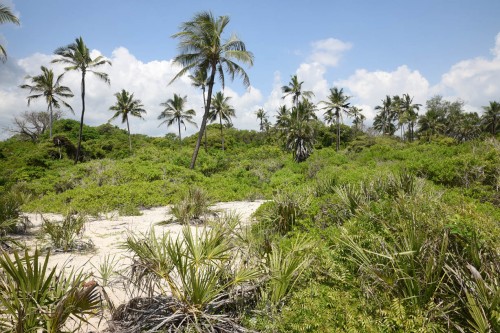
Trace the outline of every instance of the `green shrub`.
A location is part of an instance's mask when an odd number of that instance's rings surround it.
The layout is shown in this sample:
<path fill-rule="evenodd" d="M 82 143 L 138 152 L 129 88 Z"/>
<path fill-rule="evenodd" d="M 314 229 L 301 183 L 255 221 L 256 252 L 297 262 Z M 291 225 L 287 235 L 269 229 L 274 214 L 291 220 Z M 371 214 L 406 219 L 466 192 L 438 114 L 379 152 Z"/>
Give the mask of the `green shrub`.
<path fill-rule="evenodd" d="M 17 252 L 13 252 L 13 258 L 3 251 L 0 256 L 0 267 L 2 267 L 0 295 L 0 326 L 4 332 L 47 332 L 54 333 L 66 331 L 70 328 L 65 326 L 70 320 L 77 330 L 83 323 L 88 323 L 88 318 L 96 315 L 102 307 L 100 295 L 97 283 L 93 282 L 87 283 L 89 276 L 82 273 L 72 271 L 68 274 L 56 272 L 56 267 L 48 269 L 49 253 L 43 256 L 36 250 L 31 256 L 26 249 L 23 257 Z"/>
<path fill-rule="evenodd" d="M 87 243 L 83 243 L 78 241 L 83 234 L 86 221 L 85 217 L 81 215 L 76 215 L 69 211 L 64 217 L 62 222 L 48 221 L 50 220 L 43 219 L 42 230 L 45 235 L 47 235 L 54 248 L 65 252 L 77 249 L 87 249 L 93 245 Z"/>

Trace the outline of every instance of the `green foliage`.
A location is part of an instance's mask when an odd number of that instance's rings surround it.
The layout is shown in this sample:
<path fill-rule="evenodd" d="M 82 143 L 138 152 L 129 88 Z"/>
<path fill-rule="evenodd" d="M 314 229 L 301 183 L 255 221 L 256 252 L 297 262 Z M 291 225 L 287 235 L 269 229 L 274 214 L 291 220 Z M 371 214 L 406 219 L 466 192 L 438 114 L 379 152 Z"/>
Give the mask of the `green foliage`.
<path fill-rule="evenodd" d="M 57 273 L 56 268 L 48 269 L 49 253 L 43 257 L 37 249 L 32 256 L 26 250 L 22 258 L 18 252 L 13 253 L 13 259 L 3 251 L 0 257 L 0 265 L 2 269 L 0 276 L 0 325 L 3 332 L 29 332 L 33 331 L 54 332 L 65 332 L 70 328 L 64 325 L 71 323 L 76 329 L 83 323 L 87 322 L 89 316 L 95 316 L 101 306 L 100 295 L 96 282 L 84 283 L 89 278 L 85 274 L 72 271 L 68 274 Z"/>
<path fill-rule="evenodd" d="M 176 221 L 182 224 L 188 224 L 197 221 L 203 221 L 205 217 L 210 211 L 209 207 L 210 201 L 208 194 L 202 188 L 196 187 L 190 187 L 185 195 L 181 199 L 179 202 L 173 204 L 170 210 L 170 212 L 174 217 Z"/>
<path fill-rule="evenodd" d="M 235 246 L 231 235 L 236 225 L 222 223 L 213 228 L 193 229 L 186 225 L 182 230 L 182 236 L 175 239 L 169 235 L 156 236 L 154 230 L 140 239 L 130 234 L 124 246 L 133 255 L 133 264 L 130 269 L 131 280 L 139 287 L 145 286 L 149 293 L 159 292 L 164 298 L 153 298 L 158 306 L 167 310 L 163 317 L 157 317 L 158 307 L 151 310 L 143 309 L 143 315 L 135 322 L 126 322 L 118 320 L 134 305 L 118 308 L 114 316 L 117 325 L 121 325 L 128 329 L 168 329 L 174 327 L 178 330 L 186 331 L 193 330 L 215 332 L 222 330 L 237 331 L 245 331 L 230 312 L 238 303 L 243 301 L 242 297 L 248 297 L 254 288 L 247 283 L 258 277 L 259 273 L 255 268 L 249 267 L 237 259 L 238 250 Z M 172 296 L 164 297 L 168 289 Z"/>
<path fill-rule="evenodd" d="M 62 222 L 48 221 L 50 220 L 43 219 L 42 230 L 45 235 L 47 235 L 54 248 L 65 252 L 77 249 L 87 249 L 93 245 L 84 243 L 78 241 L 81 237 L 84 231 L 84 227 L 87 219 L 81 215 L 76 215 L 70 211 L 64 217 Z"/>

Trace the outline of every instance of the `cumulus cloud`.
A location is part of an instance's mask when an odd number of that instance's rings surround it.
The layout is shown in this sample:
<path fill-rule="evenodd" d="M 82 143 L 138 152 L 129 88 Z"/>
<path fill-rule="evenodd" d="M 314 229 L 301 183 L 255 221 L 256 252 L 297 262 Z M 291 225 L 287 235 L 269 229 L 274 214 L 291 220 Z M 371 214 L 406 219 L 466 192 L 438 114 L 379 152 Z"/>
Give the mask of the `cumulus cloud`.
<path fill-rule="evenodd" d="M 159 104 L 173 97 L 174 93 L 188 96 L 186 107 L 194 109 L 197 113 L 196 122 L 200 125 L 203 112 L 203 100 L 201 90 L 193 87 L 188 77 L 182 77 L 170 84 L 171 79 L 177 74 L 180 68 L 170 60 L 143 62 L 139 60 L 124 47 L 119 47 L 113 51 L 109 59 L 113 64 L 96 68 L 96 70 L 108 73 L 111 82 L 109 86 L 89 72 L 86 77 L 86 102 L 85 123 L 94 126 L 106 123 L 113 114 L 108 108 L 116 102 L 114 94 L 124 89 L 134 94 L 134 97 L 141 100 L 147 112 L 143 120 L 131 118 L 131 132 L 146 134 L 152 136 L 161 136 L 169 132 L 176 133 L 176 128 L 157 127 L 160 122 L 156 119 L 163 109 Z M 0 139 L 5 139 L 11 134 L 3 129 L 11 125 L 13 117 L 28 109 L 26 99 L 28 92 L 18 87 L 23 82 L 26 75 L 39 75 L 41 65 L 52 68 L 56 74 L 64 73 L 64 65 L 50 63 L 55 56 L 37 53 L 17 61 L 10 60 L 7 66 L 0 66 L 0 101 L 0 120 L 2 131 L 0 135 Z M 232 97 L 231 103 L 236 108 L 237 116 L 234 123 L 237 128 L 258 129 L 257 123 L 253 115 L 255 105 L 261 101 L 262 95 L 258 89 L 252 88 L 240 95 L 226 87 L 226 93 Z M 75 115 L 65 113 L 68 117 L 79 120 L 81 109 L 80 91 L 81 77 L 81 72 L 72 71 L 65 74 L 63 84 L 71 88 L 75 96 L 68 101 L 75 111 Z M 46 106 L 43 100 L 31 104 L 30 110 L 45 110 Z M 198 130 L 194 126 L 188 126 L 183 136 L 192 134 Z M 93 49 L 90 54 L 94 57 L 102 54 L 98 51 Z M 115 125 L 123 127 L 119 119 L 112 121 Z"/>
<path fill-rule="evenodd" d="M 318 63 L 325 66 L 330 66 L 334 67 L 338 65 L 340 59 L 344 52 L 352 48 L 352 44 L 344 42 L 340 40 L 333 38 L 330 38 L 322 40 L 316 41 L 312 43 L 312 52 L 309 58 L 310 61 Z"/>
<path fill-rule="evenodd" d="M 339 87 L 343 87 L 349 94 L 353 96 L 352 101 L 355 105 L 363 109 L 363 113 L 367 119 L 366 124 L 371 124 L 376 113 L 374 107 L 380 104 L 382 99 L 387 95 L 401 95 L 406 93 L 413 97 L 415 103 L 423 104 L 429 96 L 431 89 L 429 83 L 426 78 L 421 75 L 419 71 L 410 69 L 405 64 L 391 72 L 383 71 L 374 71 L 370 72 L 364 69 L 356 70 L 354 74 L 343 80 L 336 81 L 335 85 Z"/>
<path fill-rule="evenodd" d="M 493 57 L 489 59 L 481 57 L 474 58 L 461 61 L 451 67 L 449 71 L 442 76 L 441 82 L 438 86 L 439 92 L 445 95 L 450 95 L 459 97 L 464 100 L 472 107 L 477 107 L 481 105 L 486 105 L 489 101 L 498 100 L 500 93 L 500 32 L 496 37 L 494 48 L 491 50 Z"/>

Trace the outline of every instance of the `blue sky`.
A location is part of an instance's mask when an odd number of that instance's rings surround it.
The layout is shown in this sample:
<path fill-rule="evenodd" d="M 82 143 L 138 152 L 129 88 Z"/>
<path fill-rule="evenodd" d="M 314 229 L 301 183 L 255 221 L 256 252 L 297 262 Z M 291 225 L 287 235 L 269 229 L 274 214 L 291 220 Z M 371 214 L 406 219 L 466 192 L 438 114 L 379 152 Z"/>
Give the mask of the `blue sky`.
<path fill-rule="evenodd" d="M 143 100 L 148 114 L 145 121 L 132 120 L 131 131 L 154 135 L 161 135 L 176 128 L 158 128 L 157 116 L 161 110 L 159 104 L 177 93 L 188 96 L 189 105 L 201 113 L 201 95 L 186 79 L 169 86 L 167 84 L 178 69 L 170 62 L 177 52 L 177 41 L 171 38 L 182 22 L 188 20 L 198 11 L 210 10 L 216 15 L 229 15 L 231 20 L 226 33 L 236 33 L 255 56 L 254 67 L 247 69 L 253 87 L 248 91 L 238 82 L 227 82 L 226 92 L 236 109 L 235 127 L 257 129 L 256 109 L 263 106 L 271 116 L 279 104 L 284 103 L 279 88 L 288 82 L 291 75 L 297 74 L 305 87 L 316 94 L 316 102 L 326 97 L 329 88 L 335 85 L 344 88 L 352 98 L 352 102 L 365 110 L 369 125 L 374 114 L 373 108 L 386 95 L 409 93 L 421 104 L 434 95 L 440 94 L 450 99 L 462 98 L 470 111 L 478 111 L 491 100 L 500 100 L 500 0 L 490 0 L 350 1 L 212 1 L 108 0 L 104 1 L 44 0 L 0 0 L 12 8 L 21 20 L 20 28 L 6 23 L 0 26 L 0 38 L 9 55 L 8 62 L 0 66 L 0 128 L 8 127 L 13 116 L 26 110 L 26 92 L 18 88 L 26 75 L 38 75 L 40 65 L 48 65 L 56 48 L 73 42 L 76 37 L 82 36 L 89 48 L 113 61 L 113 67 L 102 69 L 110 73 L 111 87 L 89 79 L 87 124 L 96 125 L 106 122 L 112 114 L 107 108 L 114 103 L 113 93 L 125 88 Z M 67 73 L 64 84 L 71 87 L 76 96 L 79 92 L 78 73 Z M 80 101 L 74 97 L 70 102 L 79 117 Z M 62 68 L 51 65 L 57 73 L 62 72 Z M 44 109 L 41 103 L 29 109 Z M 196 130 L 188 127 L 188 134 Z"/>

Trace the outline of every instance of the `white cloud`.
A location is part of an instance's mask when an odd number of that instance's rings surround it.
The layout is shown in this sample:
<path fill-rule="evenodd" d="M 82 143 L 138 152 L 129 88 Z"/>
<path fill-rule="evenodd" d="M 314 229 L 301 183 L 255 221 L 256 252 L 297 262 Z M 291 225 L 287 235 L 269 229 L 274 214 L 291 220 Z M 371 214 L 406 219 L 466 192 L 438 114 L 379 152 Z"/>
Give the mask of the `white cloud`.
<path fill-rule="evenodd" d="M 235 108 L 236 117 L 232 119 L 233 124 L 235 128 L 244 129 L 251 129 L 256 130 L 258 127 L 258 123 L 254 112 L 258 109 L 258 105 L 262 100 L 262 96 L 261 91 L 253 87 L 246 90 L 244 94 L 240 96 L 233 90 L 227 87 L 226 87 L 224 91 L 224 95 L 232 97 L 228 102 Z"/>
<path fill-rule="evenodd" d="M 329 38 L 322 40 L 316 41 L 311 44 L 313 49 L 311 54 L 309 58 L 311 62 L 316 62 L 322 65 L 326 66 L 330 66 L 334 67 L 337 66 L 343 53 L 351 48 L 352 44 L 344 42 L 340 40 L 333 38 Z"/>
<path fill-rule="evenodd" d="M 115 103 L 114 94 L 122 89 L 134 93 L 134 97 L 141 100 L 147 112 L 143 120 L 137 119 L 130 119 L 132 133 L 140 133 L 152 136 L 162 136 L 169 132 L 176 133 L 176 128 L 163 126 L 158 128 L 160 121 L 156 120 L 162 110 L 161 103 L 172 97 L 174 93 L 188 96 L 187 108 L 193 108 L 197 113 L 196 122 L 200 125 L 203 112 L 203 100 L 201 91 L 191 85 L 191 81 L 186 77 L 182 77 L 169 85 L 170 80 L 178 73 L 179 67 L 170 60 L 141 62 L 124 47 L 119 47 L 113 51 L 110 59 L 112 66 L 105 65 L 95 70 L 108 73 L 111 82 L 110 87 L 89 72 L 86 77 L 86 101 L 85 124 L 95 126 L 105 123 L 111 118 L 112 112 L 108 108 Z M 25 75 L 39 75 L 41 65 L 52 68 L 56 74 L 62 73 L 64 69 L 62 64 L 51 64 L 50 61 L 56 56 L 37 53 L 15 62 L 8 62 L 9 66 L 0 66 L 0 101 L 0 128 L 9 127 L 14 116 L 18 115 L 28 109 L 26 105 L 26 97 L 28 92 L 17 87 L 23 83 Z M 253 114 L 255 107 L 262 99 L 262 93 L 254 87 L 239 95 L 226 86 L 226 93 L 232 96 L 231 104 L 236 108 L 237 116 L 234 122 L 237 128 L 257 129 L 258 126 Z M 68 101 L 75 111 L 75 115 L 67 113 L 68 117 L 79 120 L 81 109 L 80 89 L 81 79 L 81 72 L 72 71 L 65 74 L 63 84 L 71 88 L 75 96 Z M 42 100 L 31 104 L 29 110 L 45 110 L 46 106 Z M 198 130 L 193 126 L 188 126 L 187 131 L 182 133 L 183 137 L 194 133 Z M 3 130 L 0 134 L 0 139 L 5 139 L 11 134 Z M 95 50 L 91 51 L 92 58 L 100 55 L 100 51 Z M 112 123 L 124 128 L 118 119 Z"/>
<path fill-rule="evenodd" d="M 497 100 L 500 98 L 500 32 L 496 37 L 496 42 L 492 51 L 493 57 L 490 59 L 480 57 L 461 61 L 451 67 L 449 71 L 442 76 L 441 82 L 438 86 L 439 92 L 444 95 L 449 95 L 458 97 L 466 101 L 472 107 L 478 107 L 482 105 L 487 105 L 488 101 Z"/>
<path fill-rule="evenodd" d="M 391 72 L 381 71 L 376 71 L 370 72 L 364 69 L 356 70 L 354 74 L 344 80 L 335 81 L 335 85 L 345 89 L 349 94 L 353 96 L 352 100 L 353 104 L 362 105 L 363 113 L 367 119 L 367 124 L 371 124 L 375 115 L 374 107 L 380 104 L 381 100 L 387 95 L 401 95 L 407 93 L 414 97 L 414 102 L 423 104 L 432 92 L 428 81 L 416 70 L 412 70 L 404 65 Z"/>

